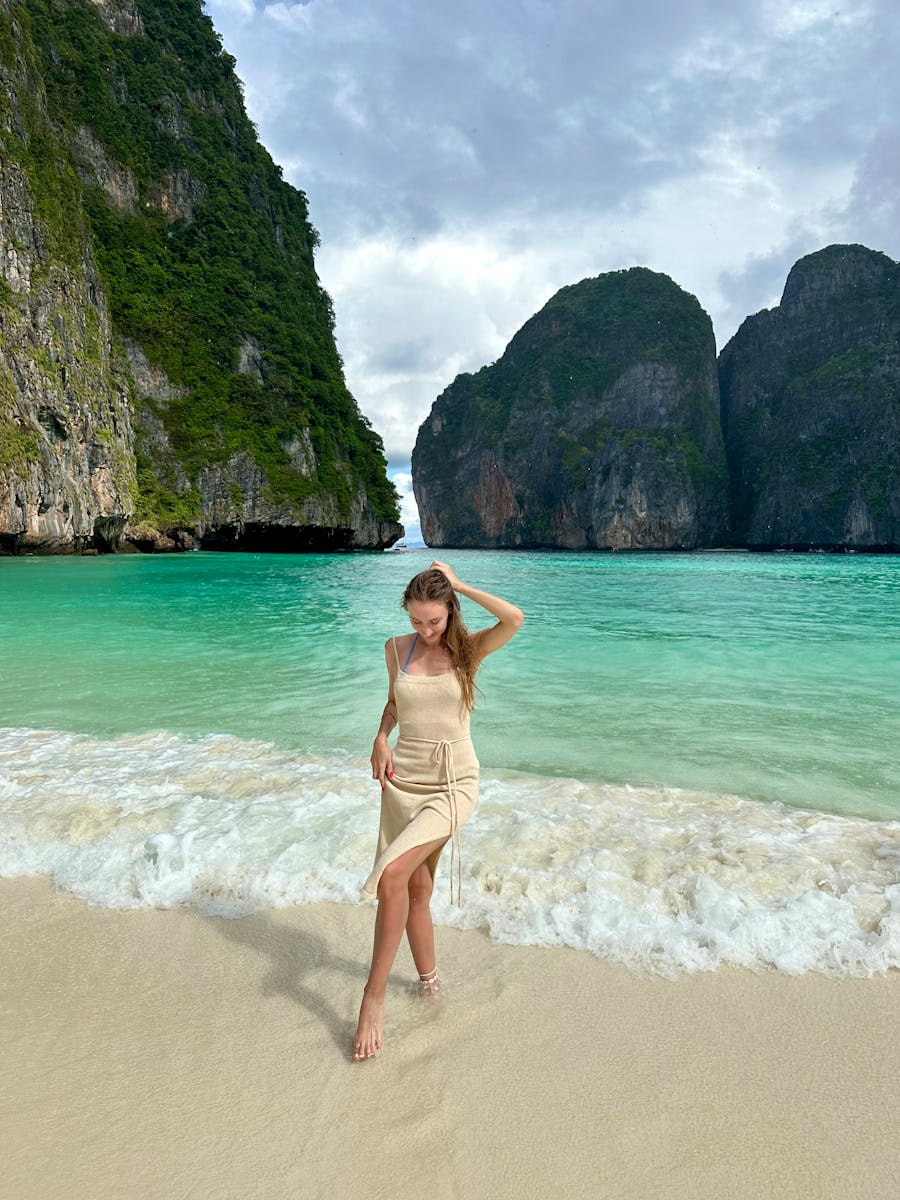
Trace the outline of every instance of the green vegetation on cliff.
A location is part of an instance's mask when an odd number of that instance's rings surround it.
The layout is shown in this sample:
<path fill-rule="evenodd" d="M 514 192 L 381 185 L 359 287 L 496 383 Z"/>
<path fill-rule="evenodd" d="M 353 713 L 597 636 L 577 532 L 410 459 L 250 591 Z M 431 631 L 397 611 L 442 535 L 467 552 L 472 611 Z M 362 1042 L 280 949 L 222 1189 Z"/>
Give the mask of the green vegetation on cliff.
<path fill-rule="evenodd" d="M 419 433 L 413 456 L 413 476 L 426 539 L 436 545 L 615 547 L 698 545 L 725 535 L 726 473 L 718 410 L 714 340 L 710 320 L 697 301 L 666 276 L 640 267 L 601 275 L 562 289 L 515 335 L 497 363 L 458 377 L 437 401 Z"/>
<path fill-rule="evenodd" d="M 860 245 L 832 245 L 799 260 L 790 271 L 780 306 L 748 318 L 719 356 L 723 425 L 730 468 L 733 526 L 738 537 L 752 546 L 842 546 L 883 549 L 900 546 L 900 263 Z"/>
<path fill-rule="evenodd" d="M 6 135 L 7 149 L 25 170 L 52 255 L 78 258 L 83 227 L 88 228 L 116 330 L 136 342 L 181 394 L 155 409 L 167 439 L 138 440 L 139 518 L 162 525 L 197 520 L 200 498 L 194 485 L 176 495 L 167 482 L 173 477 L 172 455 L 194 483 L 201 469 L 246 450 L 267 476 L 270 501 L 298 507 L 311 498 L 334 498 L 349 524 L 351 501 L 363 486 L 377 520 L 397 519 L 397 495 L 386 477 L 382 444 L 347 390 L 334 342 L 332 307 L 316 276 L 313 253 L 318 237 L 309 223 L 306 197 L 282 179 L 245 113 L 233 58 L 227 54 L 198 0 L 117 0 L 108 0 L 117 33 L 89 0 L 31 0 L 6 6 L 25 37 L 17 48 L 11 21 L 0 11 L 0 54 L 7 65 L 23 53 L 36 89 L 19 113 L 27 136 Z M 298 470 L 286 448 L 307 428 L 317 461 L 314 474 Z M 255 365 L 241 373 L 241 347 L 250 345 L 256 353 Z M 46 116 L 36 96 L 39 85 L 46 94 Z"/>
<path fill-rule="evenodd" d="M 37 443 L 33 435 L 25 432 L 13 421 L 0 411 L 0 472 L 20 470 L 39 453 Z"/>
<path fill-rule="evenodd" d="M 475 411 L 486 439 L 510 433 L 515 448 L 517 434 L 507 428 L 516 406 L 545 400 L 549 419 L 575 402 L 598 398 L 618 380 L 626 366 L 639 361 L 665 363 L 677 369 L 687 379 L 697 380 L 701 405 L 713 412 L 704 384 L 713 345 L 709 318 L 697 302 L 685 304 L 686 294 L 668 277 L 641 267 L 601 275 L 561 289 L 513 338 L 500 361 L 472 374 L 462 374 L 454 382 L 455 403 L 443 407 L 442 418 L 463 437 L 468 405 Z M 577 445 L 585 456 L 595 453 L 614 431 L 609 416 L 598 416 L 581 435 Z M 572 463 L 576 454 L 570 441 L 567 460 Z"/>
<path fill-rule="evenodd" d="M 5 88 L 0 88 L 0 138 L 5 156 L 26 172 L 35 213 L 42 225 L 48 262 L 57 261 L 71 266 L 80 262 L 86 231 L 81 209 L 81 190 L 76 173 L 57 136 L 50 117 L 38 97 L 43 63 L 28 32 L 31 28 L 31 7 L 18 3 L 0 6 L 0 62 L 11 75 L 22 64 L 27 74 L 29 87 L 16 90 L 14 120 L 12 94 Z"/>

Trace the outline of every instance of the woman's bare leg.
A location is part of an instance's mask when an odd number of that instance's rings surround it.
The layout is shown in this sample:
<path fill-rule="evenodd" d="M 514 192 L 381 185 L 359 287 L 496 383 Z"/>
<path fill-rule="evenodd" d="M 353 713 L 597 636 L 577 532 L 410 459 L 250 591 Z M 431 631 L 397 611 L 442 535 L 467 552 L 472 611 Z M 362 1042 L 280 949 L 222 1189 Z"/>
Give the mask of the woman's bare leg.
<path fill-rule="evenodd" d="M 411 875 L 408 883 L 409 901 L 409 912 L 406 925 L 407 939 L 419 976 L 429 975 L 434 971 L 436 963 L 433 923 L 430 908 L 430 901 L 433 890 L 437 862 L 441 852 L 438 848 Z"/>
<path fill-rule="evenodd" d="M 354 1045 L 354 1060 L 373 1056 L 382 1046 L 384 1001 L 388 979 L 410 912 L 409 882 L 412 875 L 428 858 L 443 847 L 445 839 L 414 848 L 399 856 L 384 869 L 378 884 L 378 906 L 376 916 L 372 962 L 361 1005 Z"/>

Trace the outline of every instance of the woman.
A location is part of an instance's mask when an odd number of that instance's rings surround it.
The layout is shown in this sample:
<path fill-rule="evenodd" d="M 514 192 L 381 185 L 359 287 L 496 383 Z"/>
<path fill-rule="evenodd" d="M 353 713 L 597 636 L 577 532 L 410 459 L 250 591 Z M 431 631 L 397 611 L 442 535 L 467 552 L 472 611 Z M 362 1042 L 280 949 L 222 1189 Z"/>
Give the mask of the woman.
<path fill-rule="evenodd" d="M 436 561 L 409 582 L 402 600 L 414 632 L 390 639 L 384 647 L 390 688 L 371 756 L 372 774 L 382 787 L 381 819 L 376 864 L 364 887 L 363 896 L 378 900 L 372 961 L 360 1011 L 353 1056 L 357 1061 L 374 1055 L 382 1046 L 384 1000 L 389 974 L 405 928 L 422 990 L 434 993 L 438 988 L 433 928 L 429 905 L 438 859 L 447 841 L 451 841 L 451 903 L 454 897 L 453 869 L 456 864 L 456 899 L 461 881 L 457 831 L 473 812 L 477 800 L 479 767 L 469 735 L 469 717 L 474 704 L 474 678 L 481 660 L 510 640 L 522 624 L 523 614 L 516 606 L 461 582 L 447 564 Z M 497 619 L 497 623 L 472 635 L 464 625 L 457 593 L 468 597 Z M 387 738 L 399 722 L 399 736 L 393 752 Z"/>

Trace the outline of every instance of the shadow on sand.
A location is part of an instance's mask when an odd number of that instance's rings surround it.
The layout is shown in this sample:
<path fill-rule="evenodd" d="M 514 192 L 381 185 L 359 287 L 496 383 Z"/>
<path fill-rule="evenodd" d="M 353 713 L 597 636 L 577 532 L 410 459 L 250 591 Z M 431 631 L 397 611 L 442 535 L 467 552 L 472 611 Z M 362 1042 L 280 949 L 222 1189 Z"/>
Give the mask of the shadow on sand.
<path fill-rule="evenodd" d="M 232 919 L 208 918 L 221 935 L 269 958 L 268 970 L 261 984 L 261 993 L 265 996 L 280 994 L 302 1007 L 328 1030 L 335 1044 L 345 1057 L 351 1057 L 351 1044 L 356 1025 L 354 1012 L 352 1023 L 332 1005 L 323 987 L 311 981 L 311 977 L 340 973 L 359 982 L 360 995 L 367 976 L 367 962 L 347 958 L 340 954 L 322 937 L 305 929 L 292 927 L 275 922 L 267 912 Z"/>

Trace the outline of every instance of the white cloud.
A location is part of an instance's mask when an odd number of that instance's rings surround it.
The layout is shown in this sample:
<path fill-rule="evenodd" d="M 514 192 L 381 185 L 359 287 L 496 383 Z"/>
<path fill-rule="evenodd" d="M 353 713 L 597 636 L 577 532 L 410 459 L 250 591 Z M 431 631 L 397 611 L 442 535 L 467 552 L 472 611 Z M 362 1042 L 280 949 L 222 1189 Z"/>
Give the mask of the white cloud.
<path fill-rule="evenodd" d="M 216 9 L 220 13 L 219 26 L 223 23 L 222 15 L 226 15 L 238 24 L 250 22 L 256 16 L 256 9 L 253 0 L 217 0 Z"/>
<path fill-rule="evenodd" d="M 870 6 L 857 0 L 850 9 L 835 9 L 834 0 L 807 0 L 803 2 L 787 3 L 783 0 L 770 0 L 764 6 L 764 10 L 774 32 L 780 36 L 790 38 L 832 28 L 847 28 L 864 23 L 872 17 Z"/>
<path fill-rule="evenodd" d="M 893 0 L 858 0 L 840 9 L 817 0 L 741 0 L 713 6 L 708 0 L 553 0 L 456 0 L 312 0 L 253 7 L 252 0 L 209 0 L 207 6 L 245 81 L 248 108 L 273 156 L 310 199 L 311 218 L 322 234 L 319 271 L 335 302 L 338 338 L 352 392 L 383 437 L 392 464 L 403 473 L 418 427 L 435 398 L 460 370 L 474 370 L 497 357 L 513 334 L 559 287 L 600 272 L 640 264 L 668 273 L 711 313 L 720 347 L 745 315 L 777 301 L 793 260 L 831 241 L 860 241 L 900 258 L 900 83 L 900 12 Z"/>
<path fill-rule="evenodd" d="M 400 497 L 401 521 L 404 527 L 405 533 L 404 541 L 408 545 L 424 545 L 420 528 L 418 511 L 412 489 L 412 477 L 408 470 L 404 471 L 397 470 L 389 473 Z"/>

